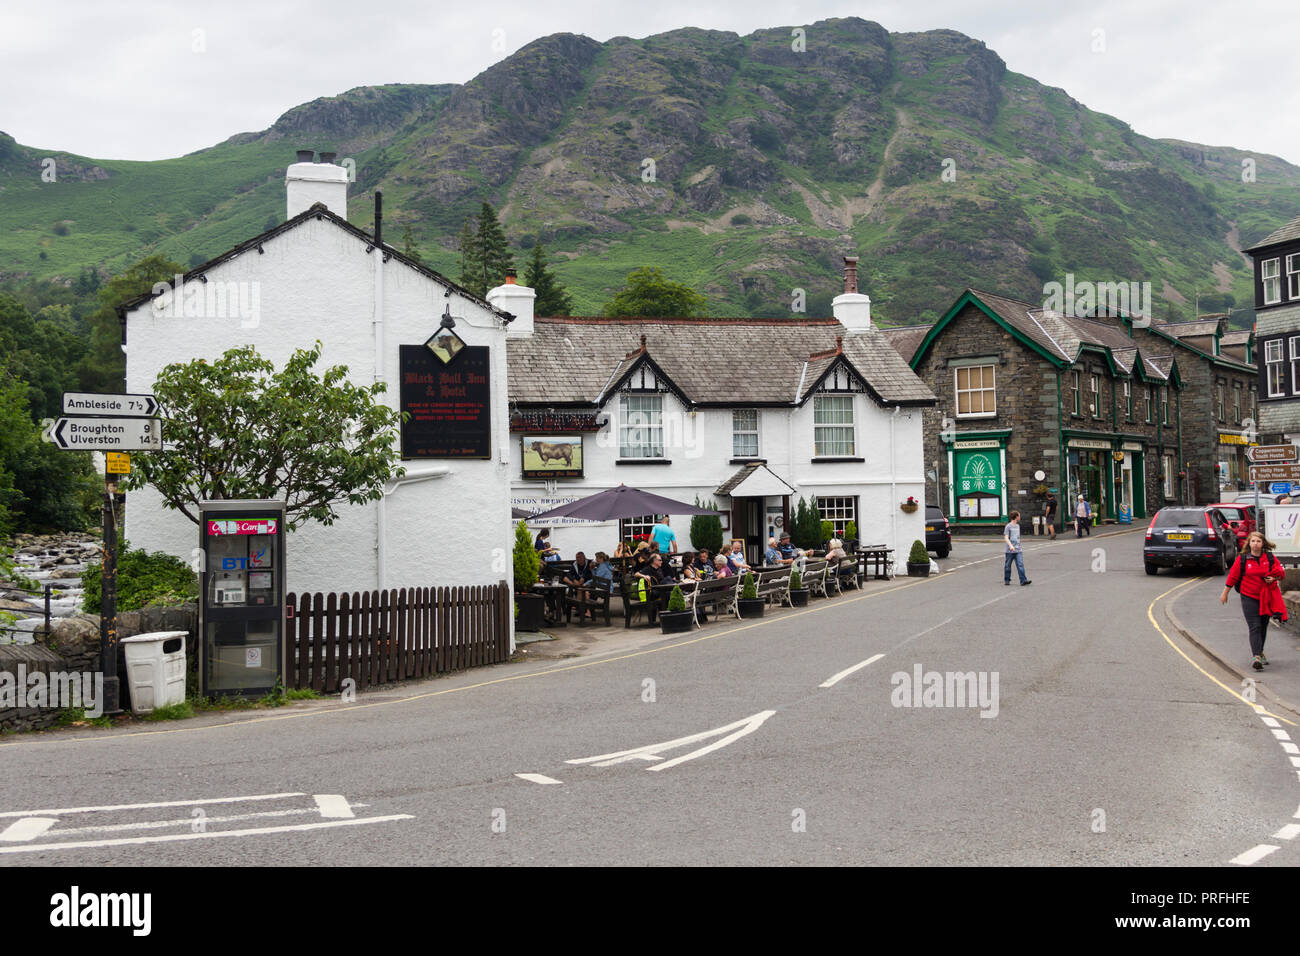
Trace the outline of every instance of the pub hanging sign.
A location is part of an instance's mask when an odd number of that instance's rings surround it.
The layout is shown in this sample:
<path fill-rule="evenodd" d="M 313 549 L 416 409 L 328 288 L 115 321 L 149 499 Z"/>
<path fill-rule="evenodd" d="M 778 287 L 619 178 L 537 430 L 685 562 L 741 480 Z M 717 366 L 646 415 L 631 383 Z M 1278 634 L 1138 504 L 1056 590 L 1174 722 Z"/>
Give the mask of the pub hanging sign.
<path fill-rule="evenodd" d="M 485 346 L 467 346 L 457 340 L 460 348 L 448 349 L 444 343 L 432 340 L 433 345 L 404 345 L 399 347 L 400 379 L 400 408 L 409 415 L 402 425 L 401 456 L 403 460 L 434 458 L 491 459 L 490 376 L 490 349 Z"/>

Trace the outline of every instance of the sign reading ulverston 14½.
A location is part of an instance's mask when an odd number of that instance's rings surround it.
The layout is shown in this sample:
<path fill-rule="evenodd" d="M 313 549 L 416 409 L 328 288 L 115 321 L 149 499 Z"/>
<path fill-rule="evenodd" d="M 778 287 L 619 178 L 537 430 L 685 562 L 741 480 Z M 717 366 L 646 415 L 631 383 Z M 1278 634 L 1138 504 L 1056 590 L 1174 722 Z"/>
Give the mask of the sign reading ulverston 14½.
<path fill-rule="evenodd" d="M 402 426 L 402 458 L 491 458 L 490 378 L 489 347 L 461 347 L 449 362 L 442 361 L 426 346 L 399 346 L 401 410 L 409 416 Z"/>

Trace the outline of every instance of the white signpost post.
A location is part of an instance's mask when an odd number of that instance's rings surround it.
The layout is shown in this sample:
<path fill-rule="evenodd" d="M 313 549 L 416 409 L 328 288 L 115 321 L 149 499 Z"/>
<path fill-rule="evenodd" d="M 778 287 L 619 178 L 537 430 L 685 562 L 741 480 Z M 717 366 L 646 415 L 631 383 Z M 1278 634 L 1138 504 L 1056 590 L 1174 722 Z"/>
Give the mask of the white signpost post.
<path fill-rule="evenodd" d="M 112 452 L 162 449 L 160 421 L 154 417 L 160 407 L 154 395 L 75 393 L 64 392 L 62 398 L 62 417 L 55 421 L 48 433 L 49 440 L 62 450 Z M 115 713 L 121 710 L 117 663 L 116 580 L 117 572 L 117 536 L 115 502 L 119 470 L 106 465 L 103 513 L 103 552 L 101 590 L 101 653 L 100 668 L 104 678 L 104 713 Z"/>

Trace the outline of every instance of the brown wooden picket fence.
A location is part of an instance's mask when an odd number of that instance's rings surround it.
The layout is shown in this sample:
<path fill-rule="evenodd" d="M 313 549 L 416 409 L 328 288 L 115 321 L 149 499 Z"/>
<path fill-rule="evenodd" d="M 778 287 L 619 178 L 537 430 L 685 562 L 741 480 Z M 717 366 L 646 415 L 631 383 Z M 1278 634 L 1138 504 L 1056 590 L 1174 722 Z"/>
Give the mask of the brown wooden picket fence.
<path fill-rule="evenodd" d="M 505 661 L 509 655 L 509 620 L 514 608 L 506 581 L 489 586 L 396 589 L 370 592 L 288 594 L 286 600 L 294 615 L 286 623 L 288 640 L 287 686 L 327 693 L 338 692 L 349 677 L 357 690 L 392 682 Z"/>

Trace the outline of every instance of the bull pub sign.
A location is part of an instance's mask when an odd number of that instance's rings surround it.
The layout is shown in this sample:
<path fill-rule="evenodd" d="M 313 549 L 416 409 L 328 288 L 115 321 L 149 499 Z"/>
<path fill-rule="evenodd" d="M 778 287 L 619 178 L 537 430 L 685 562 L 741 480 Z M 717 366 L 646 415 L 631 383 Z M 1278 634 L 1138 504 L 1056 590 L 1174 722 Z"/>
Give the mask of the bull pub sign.
<path fill-rule="evenodd" d="M 400 410 L 409 414 L 401 430 L 401 456 L 403 460 L 433 458 L 491 459 L 490 374 L 490 349 L 485 346 L 464 346 L 449 352 L 449 360 L 435 352 L 432 346 L 404 345 L 399 347 L 400 383 Z"/>

